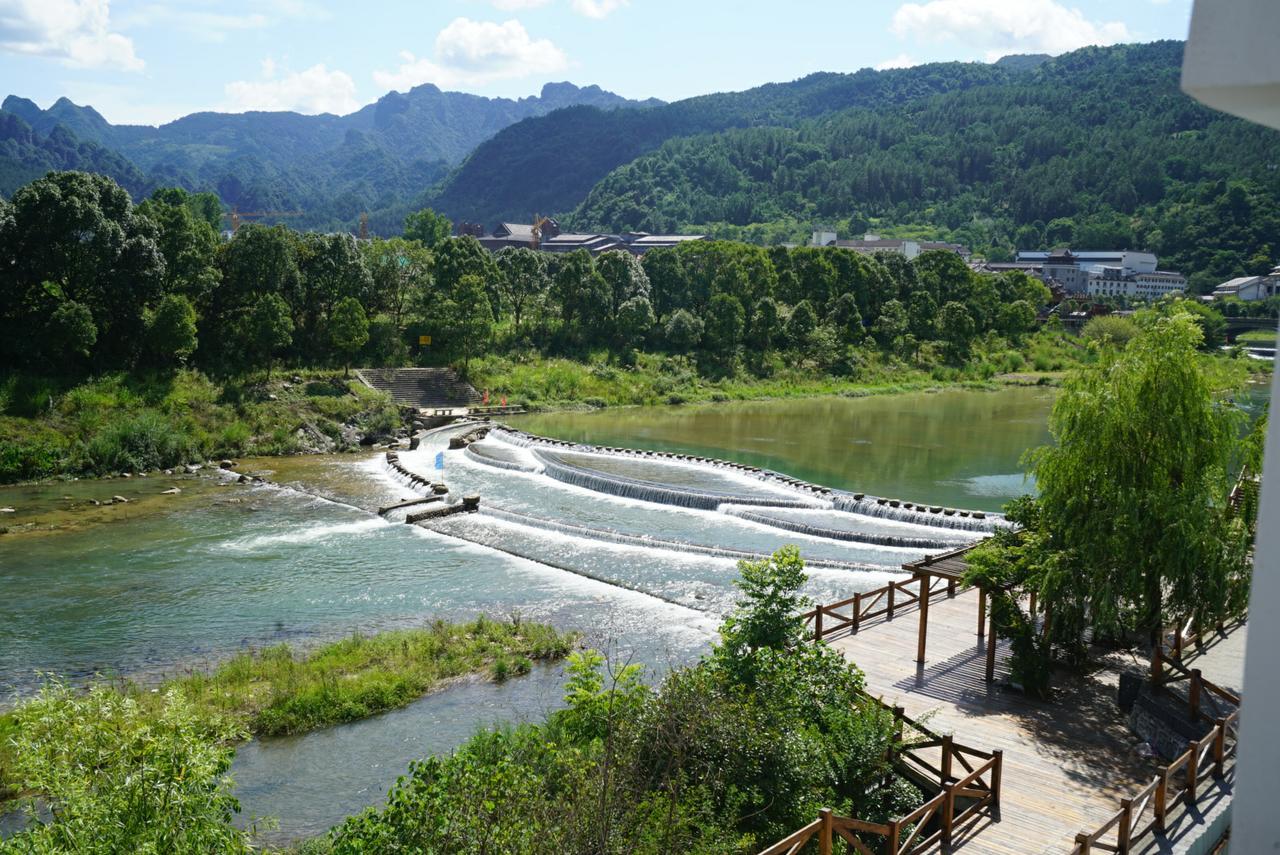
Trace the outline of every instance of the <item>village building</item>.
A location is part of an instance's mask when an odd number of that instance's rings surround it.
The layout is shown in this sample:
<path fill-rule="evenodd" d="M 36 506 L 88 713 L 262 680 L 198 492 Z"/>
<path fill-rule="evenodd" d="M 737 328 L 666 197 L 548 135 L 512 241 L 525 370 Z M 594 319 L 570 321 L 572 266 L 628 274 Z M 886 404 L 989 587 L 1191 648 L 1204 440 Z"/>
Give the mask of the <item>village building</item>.
<path fill-rule="evenodd" d="M 1259 301 L 1280 295 L 1280 266 L 1276 266 L 1267 276 L 1237 277 L 1221 284 L 1212 293 L 1212 297 L 1218 300 L 1232 298 L 1247 302 Z"/>

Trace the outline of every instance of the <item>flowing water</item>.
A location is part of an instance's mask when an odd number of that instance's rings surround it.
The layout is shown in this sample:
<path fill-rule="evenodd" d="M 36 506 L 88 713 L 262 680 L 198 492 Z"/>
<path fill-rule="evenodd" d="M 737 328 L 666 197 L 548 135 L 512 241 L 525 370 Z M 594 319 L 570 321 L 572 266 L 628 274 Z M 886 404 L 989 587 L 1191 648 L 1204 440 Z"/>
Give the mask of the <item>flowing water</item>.
<path fill-rule="evenodd" d="M 268 472 L 275 485 L 222 484 L 213 476 L 82 482 L 0 491 L 0 505 L 18 508 L 3 521 L 16 531 L 0 538 L 0 684 L 6 694 L 29 694 L 45 671 L 80 679 L 100 672 L 147 680 L 213 664 L 239 650 L 287 641 L 304 647 L 351 632 L 417 625 L 433 618 L 520 615 L 585 632 L 587 643 L 647 665 L 653 678 L 702 654 L 735 594 L 736 561 L 795 543 L 811 563 L 807 594 L 826 601 L 882 585 L 908 562 L 981 536 L 924 507 L 847 513 L 856 492 L 991 512 L 1024 488 L 1017 461 L 1026 448 L 1044 441 L 1050 394 L 1037 388 L 995 392 L 815 400 L 522 417 L 516 427 L 561 438 L 722 458 L 848 491 L 848 495 L 813 490 L 766 471 L 492 436 L 466 450 L 447 450 L 449 430 L 430 434 L 417 451 L 399 453 L 406 470 L 450 485 L 450 500 L 478 493 L 482 510 L 413 526 L 381 518 L 373 510 L 423 492 L 388 467 L 381 455 L 244 461 L 241 470 Z M 315 834 L 380 798 L 412 759 L 456 746 L 479 725 L 499 720 L 537 719 L 559 703 L 563 678 L 558 664 L 499 686 L 478 679 L 451 686 L 396 712 L 307 735 L 251 742 L 239 750 L 233 771 L 247 816 L 274 816 L 279 824 L 263 838 L 278 842 Z M 132 501 L 107 507 L 85 503 L 119 493 Z M 445 472 L 433 469 L 439 451 L 444 451 Z"/>

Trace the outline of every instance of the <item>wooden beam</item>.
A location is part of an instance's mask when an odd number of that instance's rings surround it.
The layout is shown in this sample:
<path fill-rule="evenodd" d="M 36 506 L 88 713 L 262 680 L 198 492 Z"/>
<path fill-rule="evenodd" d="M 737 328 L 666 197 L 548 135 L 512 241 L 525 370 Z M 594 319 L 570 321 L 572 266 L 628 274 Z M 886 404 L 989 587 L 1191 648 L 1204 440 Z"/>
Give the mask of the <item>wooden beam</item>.
<path fill-rule="evenodd" d="M 928 609 L 930 596 L 930 578 L 928 573 L 921 573 L 919 577 L 921 583 L 919 607 L 918 641 L 917 662 L 923 666 L 926 656 Z"/>
<path fill-rule="evenodd" d="M 987 641 L 985 671 L 985 676 L 986 682 L 990 683 L 994 681 L 994 675 L 996 648 L 996 633 L 994 625 L 994 609 L 992 609 L 989 618 L 989 623 L 987 637 Z"/>
<path fill-rule="evenodd" d="M 987 598 L 985 589 L 979 588 L 979 595 L 977 633 L 979 638 L 984 637 L 985 629 Z"/>

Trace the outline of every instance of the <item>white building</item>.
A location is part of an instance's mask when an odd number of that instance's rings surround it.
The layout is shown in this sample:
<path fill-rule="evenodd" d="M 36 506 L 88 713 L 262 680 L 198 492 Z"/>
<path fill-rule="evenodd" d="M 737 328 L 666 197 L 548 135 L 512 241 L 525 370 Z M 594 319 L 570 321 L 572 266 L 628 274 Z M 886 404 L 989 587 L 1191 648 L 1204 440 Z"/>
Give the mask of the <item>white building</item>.
<path fill-rule="evenodd" d="M 1186 291 L 1186 279 L 1181 274 L 1170 271 L 1156 271 L 1149 273 L 1128 274 L 1120 267 L 1104 267 L 1100 271 L 1088 273 L 1087 294 L 1094 297 L 1123 297 L 1134 299 L 1154 300 L 1171 293 L 1178 293 Z"/>
<path fill-rule="evenodd" d="M 1246 302 L 1263 300 L 1280 294 L 1280 266 L 1276 266 L 1267 276 L 1240 277 L 1228 281 L 1220 285 L 1212 292 L 1212 296 L 1217 299 L 1235 298 Z"/>
<path fill-rule="evenodd" d="M 1106 267 L 1119 268 L 1129 274 L 1152 273 L 1157 272 L 1158 262 L 1156 255 L 1149 252 L 1124 250 L 1118 251 L 1078 251 L 1074 250 L 1056 251 L 1040 251 L 1018 250 L 1016 262 L 1044 264 L 1048 263 L 1051 257 L 1058 258 L 1069 256 L 1074 260 L 1075 266 L 1090 273 L 1099 273 Z"/>

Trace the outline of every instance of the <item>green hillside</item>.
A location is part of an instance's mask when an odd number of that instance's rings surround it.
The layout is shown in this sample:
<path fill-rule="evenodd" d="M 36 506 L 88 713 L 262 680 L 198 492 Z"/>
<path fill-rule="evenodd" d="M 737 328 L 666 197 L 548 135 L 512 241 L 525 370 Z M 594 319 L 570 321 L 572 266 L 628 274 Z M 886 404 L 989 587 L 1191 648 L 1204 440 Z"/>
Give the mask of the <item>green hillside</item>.
<path fill-rule="evenodd" d="M 1011 250 L 1069 243 L 1103 248 L 1150 247 L 1172 266 L 1197 274 L 1202 287 L 1231 275 L 1269 271 L 1280 248 L 1280 134 L 1202 108 L 1178 90 L 1182 43 L 1165 42 L 1078 51 L 988 84 L 872 109 L 853 109 L 786 128 L 748 128 L 670 140 L 659 149 L 613 171 L 593 188 L 569 219 L 574 228 L 665 232 L 696 226 L 730 238 L 750 224 L 778 223 L 778 232 L 798 238 L 817 222 L 836 224 L 845 237 L 872 227 L 959 241 L 1002 258 Z"/>

